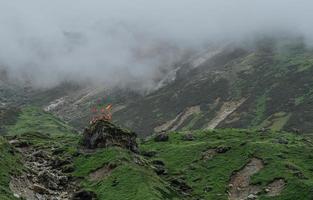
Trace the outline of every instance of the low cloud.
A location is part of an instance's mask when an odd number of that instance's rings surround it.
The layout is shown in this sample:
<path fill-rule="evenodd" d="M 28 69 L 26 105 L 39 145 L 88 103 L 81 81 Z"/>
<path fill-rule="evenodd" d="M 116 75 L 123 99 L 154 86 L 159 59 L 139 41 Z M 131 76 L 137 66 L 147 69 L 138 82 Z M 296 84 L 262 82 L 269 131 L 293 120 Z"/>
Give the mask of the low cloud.
<path fill-rule="evenodd" d="M 206 47 L 208 43 L 231 42 L 238 42 L 253 38 L 255 35 L 285 33 L 298 34 L 304 37 L 309 44 L 312 40 L 313 30 L 311 25 L 313 2 L 301 0 L 296 1 L 288 0 L 238 0 L 234 1 L 224 0 L 160 0 L 156 1 L 138 0 L 95 0 L 91 1 L 81 0 L 30 0 L 26 1 L 10 0 L 0 0 L 0 68 L 5 68 L 8 72 L 10 78 L 18 82 L 30 81 L 34 87 L 53 87 L 64 81 L 71 81 L 80 82 L 85 81 L 102 84 L 106 87 L 134 87 L 140 90 L 148 90 L 154 87 L 163 74 L 170 70 L 172 65 L 187 55 L 189 51 L 197 50 Z"/>

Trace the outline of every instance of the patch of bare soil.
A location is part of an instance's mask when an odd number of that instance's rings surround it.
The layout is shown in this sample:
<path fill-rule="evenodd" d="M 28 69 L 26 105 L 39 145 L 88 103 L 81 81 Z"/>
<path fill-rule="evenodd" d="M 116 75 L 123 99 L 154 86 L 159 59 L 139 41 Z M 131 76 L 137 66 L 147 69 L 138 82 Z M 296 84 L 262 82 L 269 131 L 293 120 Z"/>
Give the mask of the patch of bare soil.
<path fill-rule="evenodd" d="M 237 200 L 252 199 L 262 190 L 260 186 L 250 184 L 250 180 L 251 176 L 255 174 L 261 170 L 264 166 L 263 161 L 260 159 L 256 158 L 252 158 L 243 168 L 235 173 L 231 178 L 229 186 L 230 187 L 229 194 L 229 199 L 232 200 Z"/>
<path fill-rule="evenodd" d="M 277 179 L 275 180 L 271 183 L 269 184 L 265 190 L 267 192 L 267 196 L 273 197 L 276 196 L 280 195 L 281 191 L 283 190 L 286 184 L 284 179 Z"/>
<path fill-rule="evenodd" d="M 109 164 L 104 166 L 103 167 L 98 169 L 90 174 L 89 175 L 89 179 L 92 181 L 98 181 L 102 180 L 106 177 L 110 175 L 112 170 L 116 168 L 117 166 L 113 164 Z"/>
<path fill-rule="evenodd" d="M 230 190 L 229 191 L 229 200 L 242 200 L 257 199 L 258 196 L 257 196 L 259 192 L 264 191 L 266 192 L 266 196 L 274 197 L 275 196 L 279 196 L 286 184 L 285 180 L 281 178 L 277 179 L 270 183 L 264 188 L 258 185 L 251 185 L 250 180 L 251 176 L 255 174 L 261 170 L 264 166 L 263 162 L 261 159 L 257 158 L 252 158 L 243 168 L 235 173 L 231 178 L 229 186 Z"/>
<path fill-rule="evenodd" d="M 36 149 L 31 147 L 20 147 L 16 149 L 19 150 L 23 157 L 23 161 L 25 169 L 20 176 L 11 177 L 10 188 L 14 195 L 16 197 L 29 200 L 62 200 L 71 199 L 72 195 L 77 191 L 77 185 L 73 179 L 65 173 L 62 172 L 62 165 L 67 163 L 62 163 L 62 161 L 45 151 Z"/>

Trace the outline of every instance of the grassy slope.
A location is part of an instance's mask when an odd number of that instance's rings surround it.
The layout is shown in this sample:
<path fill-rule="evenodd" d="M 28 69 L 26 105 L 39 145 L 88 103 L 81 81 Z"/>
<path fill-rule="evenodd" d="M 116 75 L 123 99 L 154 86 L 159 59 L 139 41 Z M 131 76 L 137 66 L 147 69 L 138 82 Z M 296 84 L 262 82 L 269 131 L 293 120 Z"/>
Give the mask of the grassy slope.
<path fill-rule="evenodd" d="M 313 100 L 313 50 L 304 46 L 300 39 L 284 39 L 280 41 L 266 41 L 260 42 L 260 46 L 245 53 L 231 52 L 224 51 L 199 67 L 178 78 L 172 83 L 127 106 L 114 114 L 114 119 L 143 136 L 149 135 L 155 127 L 159 126 L 173 119 L 187 108 L 193 106 L 200 105 L 201 109 L 200 114 L 191 116 L 177 130 L 194 130 L 205 128 L 210 120 L 215 116 L 225 101 L 242 99 L 243 97 L 248 98 L 237 111 L 218 126 L 220 128 L 256 128 L 266 124 L 265 128 L 278 129 L 288 131 L 298 130 L 304 133 L 313 133 L 313 127 L 312 122 L 313 116 L 312 104 Z M 284 112 L 289 115 L 283 119 L 277 119 L 274 114 Z M 213 69 L 220 69 L 219 73 L 209 72 Z M 219 99 L 219 104 L 214 107 L 215 99 Z"/>
<path fill-rule="evenodd" d="M 174 178 L 184 179 L 187 184 L 193 188 L 192 196 L 207 199 L 227 199 L 227 189 L 229 179 L 232 173 L 246 164 L 251 157 L 262 158 L 266 164 L 264 169 L 252 177 L 253 183 L 265 185 L 279 177 L 286 179 L 287 185 L 280 196 L 272 199 L 308 199 L 312 196 L 313 178 L 313 147 L 310 141 L 300 136 L 283 132 L 270 132 L 262 134 L 256 131 L 248 130 L 229 129 L 210 131 L 194 131 L 195 141 L 183 141 L 181 136 L 185 133 L 171 133 L 169 142 L 154 142 L 151 138 L 140 145 L 140 149 L 147 151 L 155 150 L 158 154 L 150 159 L 134 154 L 119 148 L 100 149 L 92 153 L 83 153 L 77 154 L 77 149 L 79 145 L 79 135 L 71 134 L 71 128 L 61 131 L 68 127 L 55 118 L 34 108 L 25 108 L 16 125 L 8 127 L 10 134 L 18 133 L 20 138 L 29 142 L 35 146 L 49 151 L 53 148 L 64 151 L 59 156 L 63 159 L 73 160 L 74 171 L 72 175 L 82 180 L 82 186 L 87 189 L 95 191 L 100 199 L 182 199 L 179 195 L 175 193 L 168 182 Z M 10 154 L 8 144 L 0 139 L 1 156 L 0 169 L 1 178 L 0 182 L 1 190 L 0 199 L 10 198 L 8 189 L 9 173 L 14 173 L 7 166 L 14 166 L 14 169 L 21 169 L 17 161 L 18 157 Z M 118 166 L 98 181 L 90 181 L 89 174 L 102 167 L 112 163 Z M 223 154 L 218 154 L 210 160 L 201 160 L 204 151 L 220 146 L 232 147 L 229 151 Z M 168 171 L 168 175 L 159 177 L 154 173 L 152 168 L 149 164 L 151 160 L 163 160 Z M 279 140 L 288 141 L 288 144 L 280 144 Z M 13 133 L 12 129 L 18 131 L 19 126 L 23 131 Z M 40 122 L 45 128 L 36 126 Z M 270 199 L 262 195 L 260 199 Z"/>
<path fill-rule="evenodd" d="M 210 131 L 198 131 L 195 133 L 196 141 L 181 141 L 182 133 L 172 133 L 168 142 L 158 143 L 151 140 L 140 146 L 145 150 L 154 150 L 158 152 L 156 159 L 164 161 L 169 171 L 169 176 L 164 178 L 179 177 L 185 179 L 187 183 L 194 189 L 192 195 L 207 199 L 227 199 L 227 190 L 228 182 L 232 173 L 246 164 L 251 157 L 255 157 L 262 158 L 266 164 L 265 168 L 255 175 L 252 179 L 253 183 L 265 185 L 277 178 L 283 177 L 287 182 L 287 187 L 282 192 L 281 197 L 271 199 L 308 199 L 313 196 L 313 192 L 311 189 L 313 186 L 313 163 L 312 144 L 307 142 L 304 138 L 287 133 L 277 132 L 270 132 L 265 135 L 262 135 L 254 131 L 229 129 L 224 130 Z M 217 147 L 220 146 L 228 146 L 232 149 L 223 154 L 218 154 L 210 160 L 201 160 L 202 153 L 208 149 Z M 293 171 L 287 168 L 290 165 L 295 166 L 306 178 L 302 179 L 295 176 Z M 280 144 L 276 141 L 281 140 L 288 140 L 288 145 Z M 205 192 L 204 188 L 210 188 L 211 192 Z M 261 199 L 270 199 L 262 195 Z"/>
<path fill-rule="evenodd" d="M 75 169 L 74 176 L 85 177 L 82 183 L 84 187 L 95 191 L 100 199 L 153 199 L 178 199 L 178 196 L 168 187 L 166 182 L 165 182 L 155 174 L 149 166 L 147 166 L 144 159 L 140 157 L 134 158 L 131 152 L 118 148 L 111 148 L 103 150 L 98 150 L 96 153 L 87 155 L 82 155 L 75 160 Z M 118 166 L 100 180 L 96 181 L 91 181 L 89 178 L 89 174 L 104 166 L 113 163 Z M 140 159 L 143 164 L 136 164 L 134 159 Z"/>
<path fill-rule="evenodd" d="M 12 149 L 4 138 L 0 137 L 0 153 L 1 151 L 0 158 L 0 199 L 3 200 L 8 200 L 15 199 L 11 193 L 10 189 L 9 188 L 10 174 L 18 173 L 19 169 L 20 171 L 22 167 L 22 165 L 19 161 L 19 157 L 16 153 L 14 154 L 12 153 Z"/>
<path fill-rule="evenodd" d="M 37 133 L 26 133 L 18 136 L 19 139 L 29 141 L 38 148 L 50 151 L 52 147 L 56 149 L 62 150 L 62 154 L 58 156 L 63 160 L 73 160 L 73 163 L 71 164 L 74 168 L 73 176 L 81 180 L 81 184 L 83 188 L 94 191 L 100 199 L 156 199 L 178 199 L 176 194 L 168 187 L 168 184 L 155 174 L 149 166 L 145 166 L 146 161 L 140 156 L 135 159 L 140 160 L 143 165 L 136 164 L 135 161 L 134 154 L 124 149 L 116 148 L 100 149 L 92 153 L 83 154 L 77 154 L 77 149 L 79 146 L 79 136 L 75 135 L 68 135 L 58 136 L 44 135 Z M 90 181 L 89 174 L 108 164 L 114 164 L 118 166 L 105 178 L 96 182 Z M 114 183 L 118 183 L 115 186 Z"/>
<path fill-rule="evenodd" d="M 59 135 L 68 134 L 72 134 L 74 133 L 74 129 L 59 119 L 55 117 L 50 114 L 43 111 L 39 108 L 35 107 L 26 107 L 22 109 L 20 114 L 17 120 L 16 124 L 7 126 L 6 129 L 8 134 L 11 135 L 18 135 L 23 133 L 34 132 L 41 132 L 46 134 Z"/>

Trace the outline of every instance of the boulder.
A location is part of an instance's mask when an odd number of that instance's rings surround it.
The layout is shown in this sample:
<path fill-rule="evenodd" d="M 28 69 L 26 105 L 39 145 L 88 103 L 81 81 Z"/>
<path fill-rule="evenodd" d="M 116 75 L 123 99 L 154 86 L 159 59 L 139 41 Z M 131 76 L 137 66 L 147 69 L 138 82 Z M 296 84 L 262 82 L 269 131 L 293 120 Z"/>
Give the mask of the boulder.
<path fill-rule="evenodd" d="M 253 194 L 249 194 L 251 195 L 248 195 L 247 199 L 249 200 L 253 200 L 257 199 L 257 196 Z"/>
<path fill-rule="evenodd" d="M 276 141 L 280 144 L 285 144 L 285 145 L 289 143 L 287 139 L 283 138 L 280 138 Z"/>
<path fill-rule="evenodd" d="M 231 149 L 231 147 L 225 146 L 219 146 L 215 149 L 216 153 L 225 153 Z"/>
<path fill-rule="evenodd" d="M 75 192 L 72 197 L 71 200 L 91 200 L 96 199 L 96 197 L 95 193 L 91 192 L 92 191 L 81 190 L 76 192 Z"/>
<path fill-rule="evenodd" d="M 142 151 L 141 154 L 146 157 L 150 157 L 150 158 L 155 156 L 157 153 L 156 151 Z"/>
<path fill-rule="evenodd" d="M 194 139 L 194 138 L 193 134 L 189 133 L 188 133 L 182 136 L 182 138 L 183 141 L 193 141 Z"/>
<path fill-rule="evenodd" d="M 164 132 L 157 134 L 154 139 L 155 142 L 165 142 L 169 140 L 169 136 Z"/>
<path fill-rule="evenodd" d="M 138 152 L 138 146 L 136 140 L 137 135 L 135 133 L 121 128 L 108 121 L 104 120 L 99 120 L 87 127 L 85 130 L 83 134 L 83 138 L 82 143 L 83 146 L 89 149 L 101 148 L 105 148 L 113 146 L 117 146 L 130 150 L 134 152 Z"/>
<path fill-rule="evenodd" d="M 167 170 L 166 170 L 164 162 L 160 160 L 153 160 L 152 163 L 154 170 L 155 171 L 157 175 L 165 175 L 167 174 Z"/>
<path fill-rule="evenodd" d="M 192 192 L 192 188 L 189 185 L 188 186 L 184 180 L 178 178 L 176 179 L 177 178 L 171 180 L 171 185 L 178 190 L 183 194 L 188 194 Z"/>
<path fill-rule="evenodd" d="M 49 194 L 49 190 L 42 186 L 37 184 L 34 184 L 32 187 L 33 191 L 40 194 Z"/>
<path fill-rule="evenodd" d="M 15 147 L 20 148 L 28 147 L 29 145 L 30 144 L 26 141 L 22 140 L 16 140 L 18 139 L 9 141 L 10 144 Z"/>

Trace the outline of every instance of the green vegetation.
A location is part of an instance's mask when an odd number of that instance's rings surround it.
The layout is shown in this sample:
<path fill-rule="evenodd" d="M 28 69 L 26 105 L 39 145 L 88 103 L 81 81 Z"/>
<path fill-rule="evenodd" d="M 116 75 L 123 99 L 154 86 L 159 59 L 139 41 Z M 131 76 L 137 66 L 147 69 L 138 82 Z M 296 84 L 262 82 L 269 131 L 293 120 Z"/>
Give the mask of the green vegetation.
<path fill-rule="evenodd" d="M 41 132 L 46 134 L 57 135 L 72 134 L 75 132 L 74 129 L 59 119 L 50 114 L 43 111 L 39 108 L 35 107 L 26 107 L 21 110 L 21 112 L 17 120 L 16 124 L 6 126 L 7 133 L 10 135 L 19 135 L 24 133 L 33 132 Z"/>
<path fill-rule="evenodd" d="M 12 149 L 4 138 L 0 137 L 0 153 L 1 151 L 0 158 L 0 199 L 3 200 L 8 200 L 15 199 L 12 194 L 12 193 L 9 188 L 10 176 L 11 175 L 13 174 L 17 174 L 22 168 L 22 163 L 20 163 L 19 156 L 16 152 Z"/>
<path fill-rule="evenodd" d="M 280 197 L 269 198 L 263 194 L 260 199 L 307 199 L 313 192 L 310 188 L 313 188 L 312 153 L 313 147 L 311 143 L 302 137 L 283 132 L 270 132 L 262 133 L 254 131 L 230 129 L 225 130 L 203 131 L 198 131 L 194 132 L 195 141 L 182 141 L 182 133 L 171 133 L 169 142 L 156 142 L 150 140 L 140 146 L 142 150 L 154 150 L 158 152 L 157 156 L 152 159 L 162 160 L 170 173 L 164 179 L 170 179 L 174 177 L 184 179 L 188 185 L 193 188 L 192 196 L 194 196 L 205 199 L 227 199 L 227 191 L 230 178 L 233 172 L 240 169 L 253 157 L 261 158 L 266 164 L 263 169 L 252 177 L 252 182 L 262 185 L 266 185 L 276 178 L 283 178 L 287 181 L 287 186 L 282 192 Z M 214 154 L 211 159 L 202 159 L 204 155 L 208 150 L 223 146 L 231 149 L 225 153 Z M 297 171 L 290 169 L 289 164 L 297 166 Z M 205 188 L 209 188 L 209 192 L 205 192 Z"/>
<path fill-rule="evenodd" d="M 262 96 L 258 98 L 256 102 L 256 106 L 255 117 L 251 124 L 253 128 L 255 126 L 256 126 L 261 122 L 264 117 L 264 116 L 266 109 L 266 95 L 262 95 Z"/>
<path fill-rule="evenodd" d="M 84 179 L 82 183 L 83 186 L 88 189 L 96 192 L 99 199 L 154 199 L 176 199 L 173 197 L 179 197 L 166 185 L 168 184 L 155 174 L 142 157 L 133 155 L 128 151 L 118 148 L 111 148 L 99 150 L 92 154 L 88 154 L 80 156 L 76 159 L 74 165 L 75 169 L 74 176 L 83 177 Z M 97 180 L 90 180 L 89 174 L 97 171 L 110 165 L 111 166 L 113 165 L 117 167 L 113 169 L 109 169 L 104 173 L 98 175 Z M 133 161 L 137 160 L 137 164 Z"/>
<path fill-rule="evenodd" d="M 277 178 L 285 179 L 286 185 L 278 197 L 267 197 L 265 191 L 258 195 L 260 199 L 309 199 L 313 194 L 312 188 L 313 184 L 313 145 L 311 139 L 290 133 L 278 131 L 259 132 L 252 130 L 240 129 L 200 130 L 196 131 L 174 132 L 169 134 L 169 140 L 164 142 L 155 142 L 153 136 L 143 141 L 139 146 L 141 152 L 156 152 L 152 157 L 147 157 L 116 147 L 86 151 L 79 146 L 80 135 L 71 133 L 72 129 L 54 117 L 35 108 L 25 108 L 14 125 L 10 125 L 8 131 L 17 130 L 19 126 L 23 130 L 16 133 L 19 140 L 27 142 L 38 149 L 42 149 L 51 153 L 55 151 L 62 152 L 56 155 L 62 160 L 69 160 L 73 171 L 71 175 L 79 180 L 83 188 L 95 192 L 99 199 L 175 199 L 209 199 L 224 200 L 228 199 L 229 181 L 233 173 L 239 170 L 253 158 L 263 159 L 264 168 L 251 177 L 251 184 L 256 184 L 263 188 Z M 19 172 L 22 168 L 18 154 L 13 154 L 10 146 L 4 139 L 0 138 L 0 148 L 1 152 L 0 169 L 1 178 L 0 185 L 0 199 L 13 199 L 8 186 L 10 174 Z M 267 120 L 273 123 L 265 124 L 275 129 L 280 129 L 290 117 L 290 113 L 278 112 Z M 157 176 L 155 162 L 164 163 L 165 173 Z M 191 189 L 184 195 L 181 188 L 174 184 L 175 180 L 183 184 Z M 193 135 L 193 141 L 185 141 L 183 136 L 188 133 Z M 38 123 L 39 119 L 45 128 L 33 125 Z M 63 134 L 58 127 L 67 129 Z M 13 132 L 9 132 L 9 139 L 13 137 Z M 222 148 L 221 152 L 215 151 Z M 34 119 L 34 123 L 29 122 Z"/>
<path fill-rule="evenodd" d="M 261 128 L 265 128 L 277 131 L 282 130 L 285 125 L 288 121 L 290 119 L 291 115 L 290 113 L 280 112 L 278 113 L 276 113 L 269 117 L 261 123 L 258 127 Z"/>

